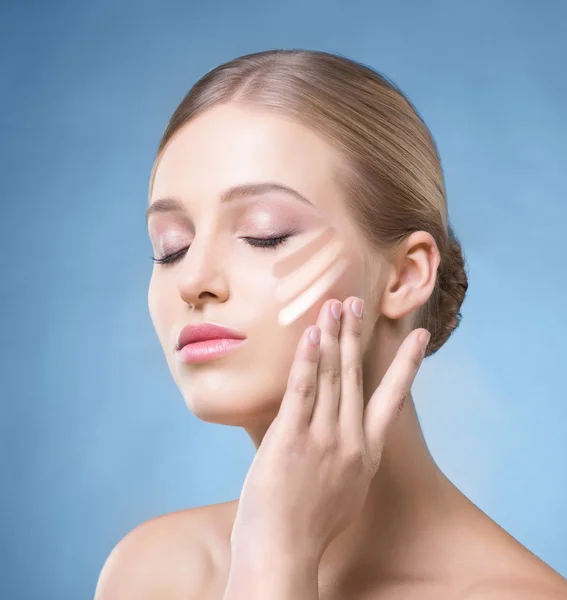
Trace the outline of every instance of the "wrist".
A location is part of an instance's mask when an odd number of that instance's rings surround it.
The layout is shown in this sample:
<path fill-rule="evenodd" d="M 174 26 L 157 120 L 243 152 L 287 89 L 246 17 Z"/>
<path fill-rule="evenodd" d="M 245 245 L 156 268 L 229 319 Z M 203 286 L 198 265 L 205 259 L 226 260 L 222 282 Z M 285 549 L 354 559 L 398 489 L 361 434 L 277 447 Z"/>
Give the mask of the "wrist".
<path fill-rule="evenodd" d="M 254 541 L 250 539 L 242 543 L 231 543 L 231 564 L 240 565 L 245 569 L 258 570 L 277 568 L 287 571 L 305 570 L 317 572 L 321 558 L 313 549 L 302 548 L 298 546 L 294 547 L 290 544 L 278 544 Z"/>
<path fill-rule="evenodd" d="M 248 548 L 244 551 L 233 551 L 230 568 L 224 600 L 257 600 L 268 598 L 275 600 L 301 599 L 305 598 L 310 600 L 318 597 L 318 569 L 319 561 L 310 557 L 300 556 L 289 551 L 277 551 L 274 547 L 266 548 L 262 551 L 259 547 Z"/>

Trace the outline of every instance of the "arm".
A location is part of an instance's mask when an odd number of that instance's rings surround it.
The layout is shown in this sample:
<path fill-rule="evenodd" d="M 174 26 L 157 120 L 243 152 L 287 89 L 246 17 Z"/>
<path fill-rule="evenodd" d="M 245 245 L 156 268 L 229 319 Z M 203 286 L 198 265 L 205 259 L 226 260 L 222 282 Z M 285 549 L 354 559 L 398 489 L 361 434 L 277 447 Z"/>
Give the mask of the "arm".
<path fill-rule="evenodd" d="M 222 600 L 264 600 L 268 598 L 272 600 L 319 600 L 318 591 L 318 561 L 309 559 L 301 558 L 297 555 L 290 555 L 283 552 L 277 552 L 270 549 L 264 553 L 245 557 L 237 553 L 233 554 L 227 585 L 224 595 Z"/>

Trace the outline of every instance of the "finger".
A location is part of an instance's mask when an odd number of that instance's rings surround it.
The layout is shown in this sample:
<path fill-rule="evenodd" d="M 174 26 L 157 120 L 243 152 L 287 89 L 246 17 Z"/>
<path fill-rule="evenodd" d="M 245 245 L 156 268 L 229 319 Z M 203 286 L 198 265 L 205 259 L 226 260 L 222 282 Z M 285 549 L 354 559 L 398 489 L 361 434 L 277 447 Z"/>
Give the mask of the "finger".
<path fill-rule="evenodd" d="M 318 381 L 313 413 L 311 419 L 311 427 L 322 433 L 328 431 L 329 427 L 336 429 L 340 394 L 340 355 L 338 338 L 340 329 L 341 307 L 341 302 L 332 298 L 324 304 L 320 313 L 317 323 L 321 328 L 321 345 L 318 372 Z M 332 312 L 333 306 L 336 313 Z"/>
<path fill-rule="evenodd" d="M 346 300 L 343 304 L 342 320 L 339 340 L 341 367 L 341 388 L 339 404 L 339 425 L 346 439 L 354 441 L 360 440 L 360 436 L 363 431 L 363 414 L 364 410 L 361 336 L 363 328 L 362 317 L 353 311 L 353 304 L 357 301 L 363 303 L 360 298 L 353 297 Z M 362 315 L 362 305 L 360 305 L 360 315 Z"/>
<path fill-rule="evenodd" d="M 364 430 L 367 446 L 373 457 L 379 457 L 384 444 L 388 428 L 402 411 L 409 396 L 416 375 L 421 365 L 427 344 L 420 343 L 420 336 L 424 331 L 429 337 L 429 332 L 423 329 L 419 329 L 410 333 L 399 348 L 393 361 L 378 387 L 374 392 L 367 405 L 364 416 Z"/>
<path fill-rule="evenodd" d="M 306 329 L 297 347 L 293 363 L 290 369 L 286 390 L 277 417 L 279 423 L 288 431 L 296 431 L 308 427 L 312 414 L 317 388 L 317 373 L 320 351 L 320 327 L 312 326 Z"/>

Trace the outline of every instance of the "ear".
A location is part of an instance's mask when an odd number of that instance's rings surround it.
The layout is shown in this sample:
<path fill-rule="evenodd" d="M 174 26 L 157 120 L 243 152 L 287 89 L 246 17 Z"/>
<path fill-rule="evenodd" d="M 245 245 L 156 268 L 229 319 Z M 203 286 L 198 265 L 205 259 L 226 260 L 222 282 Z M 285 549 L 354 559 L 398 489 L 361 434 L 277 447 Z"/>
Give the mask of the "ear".
<path fill-rule="evenodd" d="M 380 312 L 387 317 L 394 320 L 401 318 L 423 305 L 429 298 L 435 286 L 440 258 L 438 247 L 433 237 L 425 231 L 419 231 L 410 234 L 392 259 L 391 266 L 391 273 L 384 288 L 381 298 Z"/>

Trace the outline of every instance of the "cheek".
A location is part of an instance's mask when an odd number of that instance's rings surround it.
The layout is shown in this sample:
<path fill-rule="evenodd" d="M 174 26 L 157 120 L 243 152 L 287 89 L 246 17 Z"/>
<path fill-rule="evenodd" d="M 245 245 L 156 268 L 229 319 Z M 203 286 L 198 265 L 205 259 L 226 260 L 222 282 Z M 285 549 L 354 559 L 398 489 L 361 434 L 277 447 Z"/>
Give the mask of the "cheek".
<path fill-rule="evenodd" d="M 170 304 L 172 300 L 172 296 L 164 282 L 158 283 L 153 276 L 148 287 L 148 307 L 151 321 L 157 336 L 164 350 L 170 341 L 167 338 L 167 333 L 171 331 L 171 323 L 167 323 L 167 314 L 173 315 Z"/>
<path fill-rule="evenodd" d="M 315 324 L 318 320 L 324 304 L 331 299 L 336 299 L 343 301 L 351 296 L 364 297 L 364 282 L 362 277 L 351 269 L 347 268 L 329 289 L 310 305 L 309 309 L 299 318 L 286 328 L 294 330 L 298 342 L 305 328 Z"/>
<path fill-rule="evenodd" d="M 366 294 L 366 283 L 363 266 L 353 261 L 349 261 L 349 266 L 338 281 L 336 285 L 332 288 L 333 296 L 330 296 L 338 299 L 342 301 L 347 299 L 350 296 L 356 296 L 362 298 L 364 298 Z"/>
<path fill-rule="evenodd" d="M 148 289 L 148 294 L 147 298 L 148 302 L 148 307 L 151 320 L 155 330 L 157 331 L 157 326 L 159 321 L 158 316 L 158 304 L 156 296 L 156 289 L 153 283 L 153 279 L 151 279 Z"/>
<path fill-rule="evenodd" d="M 335 239 L 320 252 L 303 264 L 299 264 L 283 279 L 274 278 L 274 288 L 273 301 L 278 310 L 277 322 L 280 327 L 288 327 L 297 323 L 304 327 L 316 321 L 321 308 L 328 299 L 335 298 L 343 300 L 350 296 L 364 297 L 364 272 L 359 260 L 349 252 L 341 241 Z"/>

